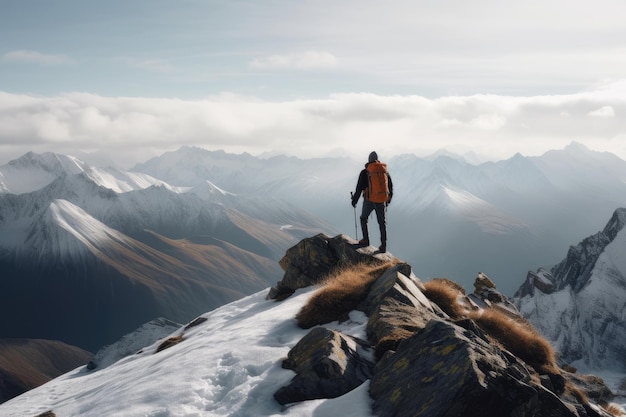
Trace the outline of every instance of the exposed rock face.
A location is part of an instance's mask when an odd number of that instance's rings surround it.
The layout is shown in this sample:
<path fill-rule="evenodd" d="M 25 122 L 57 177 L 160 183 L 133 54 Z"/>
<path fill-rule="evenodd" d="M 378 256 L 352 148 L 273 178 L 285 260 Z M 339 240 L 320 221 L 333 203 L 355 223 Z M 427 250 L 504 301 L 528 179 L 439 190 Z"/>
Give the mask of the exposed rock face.
<path fill-rule="evenodd" d="M 527 279 L 515 294 L 513 300 L 525 317 L 549 340 L 554 344 L 564 362 L 580 367 L 626 371 L 626 324 L 624 317 L 624 300 L 626 296 L 626 266 L 624 255 L 626 251 L 626 209 L 617 209 L 603 231 L 585 239 L 577 245 L 570 248 L 565 259 L 551 268 L 528 273 Z"/>
<path fill-rule="evenodd" d="M 570 374 L 559 369 L 536 369 L 503 347 L 474 321 L 469 319 L 451 320 L 440 306 L 427 298 L 423 291 L 424 287 L 406 263 L 398 263 L 385 271 L 371 286 L 365 300 L 357 307 L 368 316 L 367 333 L 368 341 L 363 341 L 317 326 L 291 350 L 283 366 L 297 372 L 290 384 L 276 392 L 275 398 L 281 405 L 316 398 L 330 398 L 342 394 L 369 379 L 374 412 L 381 417 L 428 416 L 492 416 L 496 417 L 513 416 L 543 417 L 560 416 L 609 416 L 601 408 L 590 405 L 579 392 L 598 402 L 610 400 L 612 395 L 600 379 Z M 299 243 L 297 250 L 289 250 L 281 263 L 285 269 L 285 279 L 276 287 L 291 290 L 320 282 L 328 272 L 349 262 L 372 262 L 373 254 L 365 252 L 343 236 L 330 238 L 319 235 Z M 495 285 L 485 274 L 478 274 L 473 295 L 459 295 L 459 302 L 474 314 L 489 309 L 504 311 L 504 319 L 524 321 L 513 304 L 496 289 Z M 361 354 L 368 345 L 376 349 L 376 358 Z M 274 291 L 267 296 L 272 299 L 277 294 L 287 295 L 288 291 Z M 341 257 L 336 250 L 331 248 L 341 248 Z"/>
<path fill-rule="evenodd" d="M 395 353 L 387 356 L 376 365 L 376 372 L 371 383 L 370 392 L 375 401 L 375 413 L 380 416 L 408 417 L 415 416 L 475 416 L 479 417 L 575 415 L 551 393 L 532 382 L 530 373 L 524 364 L 512 355 L 490 343 L 486 336 L 469 321 L 464 323 L 469 329 L 442 320 L 431 320 L 425 329 L 403 342 Z M 550 402 L 547 413 L 541 413 L 542 405 Z"/>
<path fill-rule="evenodd" d="M 337 268 L 361 262 L 372 262 L 372 252 L 368 247 L 357 250 L 357 242 L 344 235 L 340 235 L 332 238 L 321 233 L 311 238 L 304 239 L 288 250 L 279 263 L 285 273 L 282 280 L 268 293 L 268 299 L 283 299 L 292 294 L 295 290 L 317 284 Z M 388 254 L 381 254 L 381 256 L 388 256 Z"/>
<path fill-rule="evenodd" d="M 323 328 L 317 327 L 310 331 L 289 353 L 288 357 L 283 363 L 284 368 L 294 370 L 297 374 L 288 385 L 276 392 L 274 397 L 280 404 L 313 399 L 338 397 L 352 390 L 371 377 L 374 364 L 368 346 L 363 346 L 363 342 L 341 333 Z"/>

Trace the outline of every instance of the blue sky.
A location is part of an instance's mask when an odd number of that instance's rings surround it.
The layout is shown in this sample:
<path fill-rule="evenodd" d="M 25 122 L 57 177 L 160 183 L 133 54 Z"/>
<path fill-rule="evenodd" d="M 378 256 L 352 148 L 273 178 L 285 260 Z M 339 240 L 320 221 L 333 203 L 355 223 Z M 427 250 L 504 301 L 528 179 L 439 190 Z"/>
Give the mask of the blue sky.
<path fill-rule="evenodd" d="M 187 144 L 237 152 L 294 154 L 301 157 L 368 152 L 372 146 L 387 154 L 403 152 L 427 153 L 443 147 L 458 153 L 473 152 L 489 158 L 505 158 L 517 152 L 532 155 L 576 140 L 596 150 L 610 150 L 625 158 L 626 64 L 626 3 L 620 0 L 503 2 L 494 0 L 391 1 L 315 1 L 109 0 L 0 0 L 0 164 L 29 150 L 66 152 L 87 151 L 129 155 L 126 164 Z"/>

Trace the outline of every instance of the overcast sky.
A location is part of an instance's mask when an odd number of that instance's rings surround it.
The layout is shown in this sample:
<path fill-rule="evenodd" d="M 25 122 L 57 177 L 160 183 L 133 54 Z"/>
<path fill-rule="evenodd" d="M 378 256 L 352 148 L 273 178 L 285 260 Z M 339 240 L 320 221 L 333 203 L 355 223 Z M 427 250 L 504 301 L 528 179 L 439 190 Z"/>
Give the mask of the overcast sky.
<path fill-rule="evenodd" d="M 304 157 L 348 154 L 363 159 L 373 148 L 384 156 L 410 151 L 422 155 L 444 148 L 461 154 L 471 152 L 493 159 L 507 158 L 518 152 L 531 156 L 578 141 L 595 150 L 608 150 L 626 159 L 626 4 L 623 0 L 528 0 L 520 3 L 497 0 L 385 0 L 273 0 L 263 1 L 219 0 L 0 0 L 0 165 L 30 150 L 76 154 L 83 151 L 99 151 L 113 155 L 123 167 L 184 145 L 256 154 L 283 153 Z"/>

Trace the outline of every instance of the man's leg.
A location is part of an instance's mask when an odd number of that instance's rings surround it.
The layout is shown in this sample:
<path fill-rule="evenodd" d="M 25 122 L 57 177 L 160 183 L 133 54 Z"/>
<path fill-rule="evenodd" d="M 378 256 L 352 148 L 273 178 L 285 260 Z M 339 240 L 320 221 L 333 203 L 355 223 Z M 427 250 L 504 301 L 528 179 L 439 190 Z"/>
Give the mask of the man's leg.
<path fill-rule="evenodd" d="M 359 243 L 366 245 L 369 245 L 368 221 L 369 216 L 375 208 L 375 204 L 369 201 L 364 200 L 362 207 L 362 212 L 360 217 L 360 221 L 362 230 L 363 238 Z"/>
<path fill-rule="evenodd" d="M 384 203 L 377 203 L 375 207 L 377 219 L 379 225 L 381 240 L 380 252 L 386 252 L 387 233 L 386 228 L 386 212 Z"/>

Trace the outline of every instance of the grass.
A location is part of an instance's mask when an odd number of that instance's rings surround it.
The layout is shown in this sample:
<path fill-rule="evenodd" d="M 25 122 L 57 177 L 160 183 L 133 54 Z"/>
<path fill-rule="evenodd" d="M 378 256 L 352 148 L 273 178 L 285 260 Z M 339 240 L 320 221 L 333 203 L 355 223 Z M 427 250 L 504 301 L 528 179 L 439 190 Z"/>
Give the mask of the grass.
<path fill-rule="evenodd" d="M 427 298 L 439 306 L 451 319 L 459 319 L 467 316 L 468 310 L 459 303 L 459 298 L 466 295 L 464 289 L 457 284 L 445 278 L 436 278 L 424 283 L 425 290 L 424 293 Z"/>
<path fill-rule="evenodd" d="M 556 353 L 551 344 L 544 338 L 530 325 L 526 321 L 515 320 L 499 310 L 493 309 L 487 309 L 480 312 L 471 313 L 471 318 L 491 337 L 500 343 L 508 350 L 532 367 L 538 372 L 542 372 L 555 374 L 559 373 L 559 369 L 556 363 Z"/>
<path fill-rule="evenodd" d="M 382 275 L 384 271 L 394 266 L 395 262 L 386 262 L 379 264 L 367 264 L 363 263 L 350 266 L 336 271 L 324 280 L 323 285 L 308 301 L 296 315 L 298 325 L 302 328 L 310 328 L 316 325 L 347 319 L 349 312 L 356 308 L 360 302 L 364 300 L 372 283 Z"/>
<path fill-rule="evenodd" d="M 534 368 L 537 372 L 559 374 L 559 369 L 556 363 L 556 353 L 551 344 L 534 329 L 531 324 L 522 318 L 515 318 L 505 312 L 495 308 L 490 308 L 482 310 L 471 310 L 465 307 L 460 301 L 465 295 L 465 291 L 457 284 L 445 278 L 438 278 L 424 283 L 426 296 L 454 320 L 469 318 L 475 321 L 480 328 L 492 339 Z"/>

